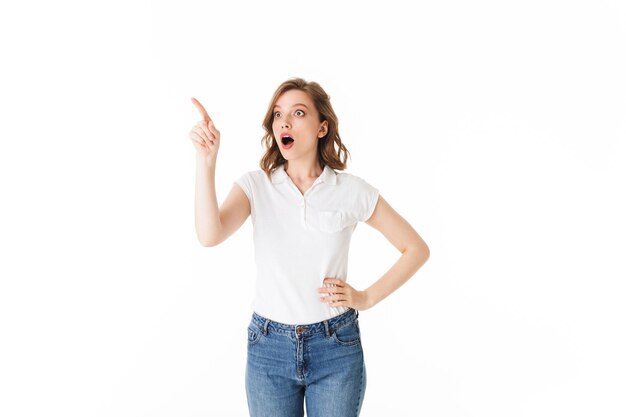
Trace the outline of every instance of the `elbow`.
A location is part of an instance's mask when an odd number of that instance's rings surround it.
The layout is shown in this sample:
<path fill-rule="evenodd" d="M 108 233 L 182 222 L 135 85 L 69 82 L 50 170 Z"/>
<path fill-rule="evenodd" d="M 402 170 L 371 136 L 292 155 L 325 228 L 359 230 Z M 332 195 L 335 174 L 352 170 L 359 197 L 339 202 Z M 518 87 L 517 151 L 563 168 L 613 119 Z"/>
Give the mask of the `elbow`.
<path fill-rule="evenodd" d="M 420 253 L 422 254 L 423 258 L 423 262 L 425 262 L 429 259 L 430 255 L 430 251 L 429 247 L 425 244 L 423 244 L 420 248 Z"/>
<path fill-rule="evenodd" d="M 200 244 L 204 247 L 212 247 L 216 246 L 224 240 L 220 238 L 219 234 L 214 231 L 206 228 L 202 228 L 196 227 L 196 236 Z"/>
<path fill-rule="evenodd" d="M 415 244 L 407 246 L 403 252 L 402 250 L 402 253 L 409 252 L 413 252 L 417 257 L 422 258 L 424 263 L 425 262 L 429 259 L 430 255 L 430 251 L 429 246 L 424 243 L 420 242 Z"/>
<path fill-rule="evenodd" d="M 203 247 L 213 247 L 218 245 L 225 240 L 222 236 L 223 234 L 220 229 L 216 230 L 209 227 L 200 227 L 196 224 L 196 235 L 199 242 Z"/>
<path fill-rule="evenodd" d="M 204 247 L 214 247 L 221 243 L 213 239 L 198 237 L 198 240 L 200 244 Z"/>

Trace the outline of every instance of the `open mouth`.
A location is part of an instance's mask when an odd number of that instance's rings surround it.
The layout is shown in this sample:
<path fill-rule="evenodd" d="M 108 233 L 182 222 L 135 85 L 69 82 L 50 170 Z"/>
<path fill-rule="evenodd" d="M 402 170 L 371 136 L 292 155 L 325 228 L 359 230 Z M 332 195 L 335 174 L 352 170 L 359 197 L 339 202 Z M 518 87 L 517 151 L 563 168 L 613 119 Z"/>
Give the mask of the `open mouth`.
<path fill-rule="evenodd" d="M 290 149 L 293 145 L 294 143 L 294 139 L 287 134 L 283 136 L 282 135 L 281 140 L 284 149 Z"/>

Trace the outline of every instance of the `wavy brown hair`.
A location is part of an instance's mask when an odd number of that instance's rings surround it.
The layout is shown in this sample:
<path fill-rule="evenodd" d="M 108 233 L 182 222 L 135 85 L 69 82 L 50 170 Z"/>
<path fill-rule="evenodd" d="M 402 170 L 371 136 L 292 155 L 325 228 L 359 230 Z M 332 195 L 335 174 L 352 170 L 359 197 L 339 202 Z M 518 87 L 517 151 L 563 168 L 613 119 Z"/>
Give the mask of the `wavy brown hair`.
<path fill-rule="evenodd" d="M 326 164 L 331 168 L 339 170 L 345 170 L 347 166 L 346 162 L 349 152 L 341 140 L 338 129 L 338 119 L 330 102 L 330 97 L 318 83 L 313 81 L 308 82 L 301 78 L 290 78 L 278 87 L 271 100 L 262 125 L 265 131 L 262 142 L 265 146 L 266 150 L 260 161 L 260 167 L 269 176 L 277 167 L 285 162 L 273 133 L 272 127 L 274 115 L 273 109 L 280 96 L 287 91 L 297 89 L 307 93 L 311 98 L 318 112 L 320 122 L 328 121 L 328 130 L 326 135 L 318 140 L 317 154 L 318 160 L 323 168 Z"/>

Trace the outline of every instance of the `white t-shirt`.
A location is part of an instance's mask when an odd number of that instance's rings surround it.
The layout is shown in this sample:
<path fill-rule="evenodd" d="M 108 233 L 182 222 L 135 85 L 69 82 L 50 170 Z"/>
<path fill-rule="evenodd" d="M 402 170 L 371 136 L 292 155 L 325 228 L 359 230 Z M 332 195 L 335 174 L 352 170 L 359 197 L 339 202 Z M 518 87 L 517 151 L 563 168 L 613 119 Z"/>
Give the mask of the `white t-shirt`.
<path fill-rule="evenodd" d="M 256 264 L 256 296 L 251 305 L 253 311 L 271 320 L 286 324 L 310 324 L 329 319 L 348 310 L 345 306 L 332 307 L 320 299 L 318 288 L 333 285 L 323 283 L 324 278 L 331 277 L 346 281 L 350 240 L 358 222 L 367 220 L 373 212 L 379 195 L 378 190 L 361 178 L 350 173 L 336 172 L 328 166 L 303 195 L 285 171 L 284 165 L 280 165 L 271 175 L 271 180 L 262 169 L 247 172 L 235 181 L 243 190 L 250 201 Z"/>

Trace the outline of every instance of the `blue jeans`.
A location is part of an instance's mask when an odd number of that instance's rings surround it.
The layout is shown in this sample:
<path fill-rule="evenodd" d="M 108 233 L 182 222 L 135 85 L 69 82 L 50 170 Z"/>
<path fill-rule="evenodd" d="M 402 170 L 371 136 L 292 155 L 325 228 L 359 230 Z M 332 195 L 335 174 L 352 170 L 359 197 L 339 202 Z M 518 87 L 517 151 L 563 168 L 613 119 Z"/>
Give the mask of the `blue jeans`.
<path fill-rule="evenodd" d="M 306 399 L 307 417 L 355 417 L 359 415 L 366 387 L 366 372 L 358 322 L 358 311 L 352 308 L 340 315 L 317 323 L 302 325 L 289 325 L 272 321 L 253 312 L 248 328 L 247 360 L 245 382 L 248 406 L 251 417 L 302 417 L 304 413 L 303 405 Z"/>

